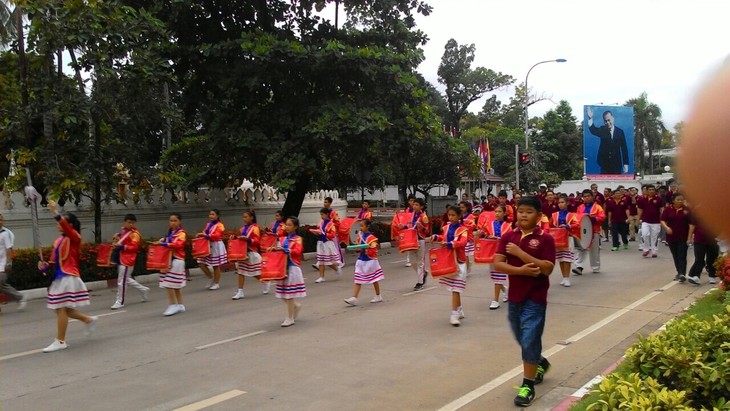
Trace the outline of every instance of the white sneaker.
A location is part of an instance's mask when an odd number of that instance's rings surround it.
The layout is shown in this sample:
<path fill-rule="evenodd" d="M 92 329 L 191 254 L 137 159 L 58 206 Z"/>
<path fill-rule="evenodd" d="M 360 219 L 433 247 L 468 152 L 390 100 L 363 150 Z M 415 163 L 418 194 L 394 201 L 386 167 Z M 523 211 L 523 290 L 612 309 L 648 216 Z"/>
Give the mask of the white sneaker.
<path fill-rule="evenodd" d="M 565 287 L 569 287 L 571 286 L 571 282 L 570 282 L 569 278 L 564 278 L 562 282 L 561 280 L 561 285 Z"/>
<path fill-rule="evenodd" d="M 458 311 L 452 311 L 452 313 L 450 316 L 450 324 L 457 327 L 461 324 L 460 323 L 459 315 Z"/>
<path fill-rule="evenodd" d="M 406 262 L 405 266 L 408 267 L 412 267 L 412 264 L 410 262 Z"/>
<path fill-rule="evenodd" d="M 175 314 L 179 312 L 179 308 L 177 304 L 171 304 L 173 305 L 169 305 L 165 311 L 163 312 L 163 316 L 170 316 Z"/>
<path fill-rule="evenodd" d="M 182 304 L 177 304 L 178 312 L 180 313 L 184 313 L 186 310 L 185 306 Z"/>
<path fill-rule="evenodd" d="M 27 297 L 24 293 L 21 299 L 18 303 L 17 311 L 21 311 L 24 310 L 27 304 Z"/>
<path fill-rule="evenodd" d="M 141 296 L 142 302 L 146 302 L 149 301 L 149 296 L 150 288 L 147 288 L 141 291 Z"/>
<path fill-rule="evenodd" d="M 505 303 L 509 301 L 508 298 L 508 290 L 505 286 L 505 289 L 501 292 L 502 300 Z"/>
<path fill-rule="evenodd" d="M 495 310 L 499 308 L 500 307 L 500 303 L 498 301 L 492 300 L 489 307 L 490 310 Z"/>
<path fill-rule="evenodd" d="M 84 331 L 84 335 L 88 337 L 92 335 L 95 329 L 98 318 L 97 316 L 92 316 L 90 322 L 86 324 Z"/>
<path fill-rule="evenodd" d="M 336 272 L 337 276 L 341 276 L 342 274 L 342 266 L 338 266 L 336 270 Z"/>
<path fill-rule="evenodd" d="M 294 319 L 288 318 L 284 320 L 284 321 L 281 325 L 281 327 L 288 327 L 295 324 L 295 321 L 293 320 Z"/>
<path fill-rule="evenodd" d="M 358 303 L 358 299 L 355 297 L 350 297 L 343 300 L 349 305 L 352 306 L 356 306 Z"/>
<path fill-rule="evenodd" d="M 68 345 L 64 342 L 62 342 L 54 338 L 54 342 L 42 350 L 45 354 L 46 353 L 62 350 L 68 348 Z"/>
<path fill-rule="evenodd" d="M 715 277 L 710 277 L 708 282 L 710 283 L 708 284 L 717 284 L 717 278 Z"/>
<path fill-rule="evenodd" d="M 220 287 L 219 283 L 214 283 L 207 289 L 212 290 L 216 290 L 220 289 Z"/>
<path fill-rule="evenodd" d="M 459 307 L 459 309 L 457 310 L 459 314 L 459 319 L 464 319 L 465 317 L 465 315 L 463 307 Z"/>
<path fill-rule="evenodd" d="M 124 304 L 119 303 L 121 302 L 116 302 L 109 308 L 112 310 L 116 310 L 124 307 Z"/>
<path fill-rule="evenodd" d="M 213 279 L 210 279 L 207 285 L 206 286 L 207 289 L 210 289 L 215 283 Z"/>
<path fill-rule="evenodd" d="M 383 302 L 382 296 L 380 295 L 375 295 L 370 301 L 370 303 L 378 303 Z"/>
<path fill-rule="evenodd" d="M 302 305 L 298 303 L 295 303 L 295 310 L 294 315 L 294 319 L 295 321 L 298 317 L 302 307 Z"/>
<path fill-rule="evenodd" d="M 694 285 L 699 285 L 701 284 L 700 279 L 699 277 L 695 276 L 688 276 L 687 279 L 688 282 Z"/>
<path fill-rule="evenodd" d="M 316 281 L 315 279 L 315 283 L 321 283 L 325 282 L 325 278 L 323 277 L 318 277 Z"/>
<path fill-rule="evenodd" d="M 268 281 L 264 283 L 263 287 L 263 291 L 262 291 L 264 295 L 265 295 L 269 294 L 271 286 L 271 283 L 272 282 Z"/>
<path fill-rule="evenodd" d="M 232 298 L 232 300 L 238 300 L 244 298 L 244 293 L 242 289 L 239 289 L 236 293 Z"/>

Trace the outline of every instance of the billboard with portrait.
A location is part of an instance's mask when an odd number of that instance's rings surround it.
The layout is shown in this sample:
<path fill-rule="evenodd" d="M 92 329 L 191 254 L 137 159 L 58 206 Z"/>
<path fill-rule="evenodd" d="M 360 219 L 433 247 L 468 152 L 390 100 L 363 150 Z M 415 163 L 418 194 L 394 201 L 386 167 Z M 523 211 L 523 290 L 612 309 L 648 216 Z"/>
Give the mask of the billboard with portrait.
<path fill-rule="evenodd" d="M 584 110 L 583 132 L 584 136 L 584 156 L 586 163 L 586 174 L 590 177 L 615 179 L 620 178 L 633 179 L 635 174 L 634 161 L 634 116 L 633 107 L 621 106 L 585 105 Z"/>

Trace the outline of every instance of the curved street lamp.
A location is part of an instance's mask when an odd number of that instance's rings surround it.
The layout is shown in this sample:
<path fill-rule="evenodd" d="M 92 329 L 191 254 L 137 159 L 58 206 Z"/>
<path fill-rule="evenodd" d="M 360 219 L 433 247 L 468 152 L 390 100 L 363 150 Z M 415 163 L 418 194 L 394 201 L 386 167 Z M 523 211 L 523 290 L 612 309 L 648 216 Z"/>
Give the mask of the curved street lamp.
<path fill-rule="evenodd" d="M 525 91 L 526 95 L 525 110 L 525 150 L 528 150 L 529 146 L 529 139 L 528 135 L 529 127 L 529 118 L 528 114 L 529 98 L 529 94 L 528 81 L 530 73 L 535 67 L 541 64 L 550 63 L 554 62 L 557 63 L 563 63 L 568 60 L 561 58 L 556 59 L 541 61 L 535 64 L 528 70 L 525 81 Z"/>

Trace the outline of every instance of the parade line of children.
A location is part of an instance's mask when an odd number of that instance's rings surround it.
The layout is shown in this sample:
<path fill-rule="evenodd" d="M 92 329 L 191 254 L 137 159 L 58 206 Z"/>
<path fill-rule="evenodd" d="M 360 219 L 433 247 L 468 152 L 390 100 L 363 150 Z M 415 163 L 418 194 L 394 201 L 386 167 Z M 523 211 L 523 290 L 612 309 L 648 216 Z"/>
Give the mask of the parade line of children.
<path fill-rule="evenodd" d="M 452 271 L 438 274 L 438 282 L 451 292 L 449 323 L 458 327 L 465 317 L 461 296 L 465 289 L 476 242 L 486 238 L 498 242 L 489 273 L 494 283 L 494 295 L 489 309 L 498 309 L 500 300 L 509 303 L 508 318 L 515 338 L 521 347 L 524 366 L 524 381 L 514 402 L 520 406 L 529 405 L 535 398 L 534 385 L 541 382 L 550 365 L 542 355 L 541 339 L 544 326 L 550 275 L 557 259 L 563 278 L 560 285 L 570 287 L 569 275 L 575 248 L 578 252 L 574 274 L 583 274 L 581 264 L 588 256 L 594 274 L 600 271 L 599 237 L 606 212 L 595 200 L 595 190 L 585 189 L 576 213 L 569 211 L 569 198 L 561 194 L 553 208 L 554 195 L 549 195 L 547 204 L 539 196 L 522 198 L 511 204 L 506 203 L 506 194 L 500 193 L 500 203 L 493 206 L 494 214 L 489 218 L 482 218 L 483 207 L 463 200 L 458 206 L 448 206 L 440 235 L 432 233 L 423 199 L 412 199 L 404 221 L 395 230 L 412 230 L 414 243 L 409 261 L 417 273 L 416 291 L 422 290 L 428 276 L 426 241 L 456 263 Z M 264 283 L 263 294 L 268 294 L 270 282 L 275 282 L 275 295 L 285 303 L 286 313 L 282 327 L 293 326 L 303 305 L 295 301 L 307 296 L 307 290 L 302 271 L 303 241 L 297 234 L 300 224 L 297 217 L 285 217 L 277 210 L 275 222 L 264 230 L 275 241 L 262 246 L 262 232 L 257 224 L 255 211 L 242 212 L 243 226 L 227 240 L 244 240 L 247 245 L 246 258 L 235 262 L 238 286 L 232 300 L 242 300 L 246 276 L 259 279 Z M 675 280 L 699 285 L 699 275 L 705 265 L 713 280 L 715 274 L 709 263 L 717 254 L 716 243 L 695 221 L 685 207 L 683 195 L 676 193 L 672 195 L 672 207 L 665 208 L 661 198 L 657 198 L 653 186 L 648 185 L 644 196 L 633 200 L 637 205 L 641 223 L 643 255 L 655 257 L 659 226 L 665 230 L 677 272 Z M 91 335 L 99 318 L 84 315 L 76 309 L 89 304 L 89 293 L 80 277 L 80 222 L 74 214 L 57 212 L 52 200 L 47 207 L 57 220 L 61 235 L 54 243 L 50 261 L 39 261 L 38 269 L 54 277 L 48 292 L 47 308 L 55 310 L 57 318 L 56 339 L 42 351 L 50 352 L 67 349 L 65 337 L 69 317 L 85 323 L 85 335 Z M 169 303 L 162 315 L 169 316 L 185 312 L 182 292 L 187 283 L 185 257 L 188 235 L 183 227 L 181 214 L 173 212 L 168 216 L 169 227 L 165 236 L 151 243 L 171 250 L 172 257 L 168 268 L 159 272 L 159 287 L 165 289 Z M 357 306 L 362 285 L 372 284 L 375 292 L 370 304 L 383 302 L 380 286 L 385 274 L 378 260 L 379 240 L 371 231 L 372 215 L 365 200 L 357 218 L 359 229 L 353 248 L 359 251 L 353 274 L 354 286 L 352 296 L 343 300 L 348 306 Z M 127 299 L 126 288 L 130 285 L 139 291 L 142 301 L 147 301 L 150 290 L 130 277 L 142 240 L 133 214 L 127 214 L 120 232 L 112 237 L 118 276 L 118 289 L 112 311 L 124 307 Z M 317 229 L 309 230 L 317 236 L 317 283 L 325 282 L 325 270 L 328 266 L 341 276 L 344 259 L 338 235 L 340 222 L 336 212 L 330 208 L 332 200 L 327 198 L 320 212 L 321 221 Z M 209 255 L 197 259 L 203 272 L 210 280 L 206 288 L 213 291 L 220 288 L 221 266 L 229 261 L 223 240 L 225 229 L 219 210 L 209 211 L 209 223 L 193 237 L 208 239 Z M 618 233 L 626 246 L 627 230 L 619 226 L 630 221 L 629 201 L 617 189 L 612 204 L 608 205 L 614 249 L 618 249 Z M 565 230 L 567 238 L 576 230 L 579 215 L 590 216 L 593 240 L 589 247 L 582 248 L 569 241 L 556 246 L 556 233 L 548 230 Z M 269 281 L 262 279 L 262 253 L 280 251 L 286 260 L 284 277 Z M 695 262 L 687 277 L 687 246 L 694 238 L 697 243 Z M 427 258 L 431 264 L 437 262 L 431 253 Z"/>

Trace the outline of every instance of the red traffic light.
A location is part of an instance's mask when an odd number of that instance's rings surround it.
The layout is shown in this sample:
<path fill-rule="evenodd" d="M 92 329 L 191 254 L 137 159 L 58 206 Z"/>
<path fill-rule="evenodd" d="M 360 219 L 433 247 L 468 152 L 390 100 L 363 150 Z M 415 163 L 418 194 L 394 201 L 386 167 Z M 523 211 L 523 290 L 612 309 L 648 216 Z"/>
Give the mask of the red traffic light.
<path fill-rule="evenodd" d="M 530 153 L 521 153 L 520 156 L 520 165 L 523 166 L 529 164 L 530 160 Z"/>

